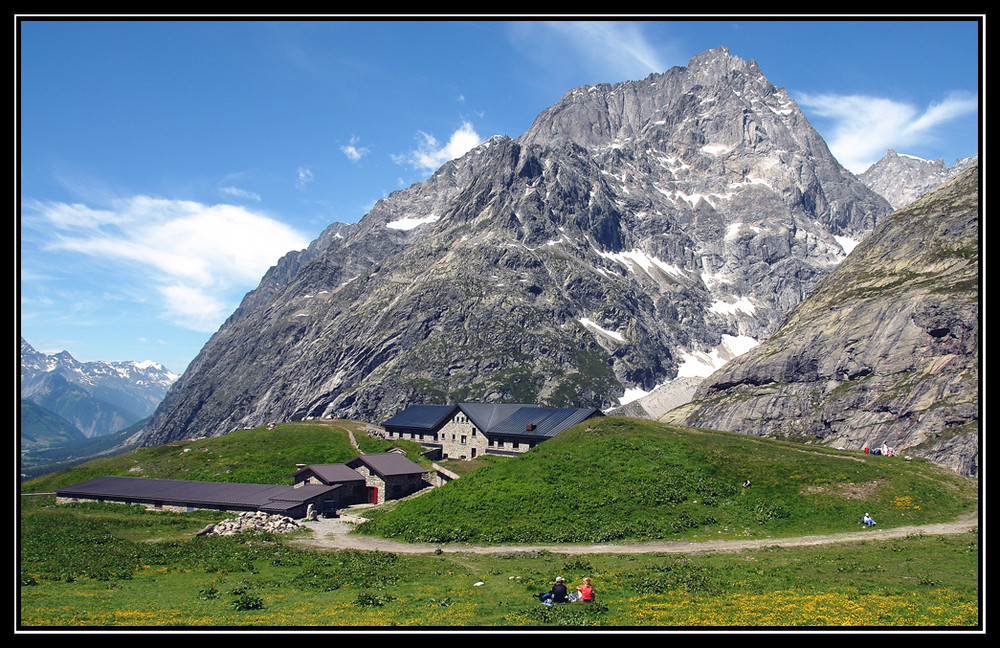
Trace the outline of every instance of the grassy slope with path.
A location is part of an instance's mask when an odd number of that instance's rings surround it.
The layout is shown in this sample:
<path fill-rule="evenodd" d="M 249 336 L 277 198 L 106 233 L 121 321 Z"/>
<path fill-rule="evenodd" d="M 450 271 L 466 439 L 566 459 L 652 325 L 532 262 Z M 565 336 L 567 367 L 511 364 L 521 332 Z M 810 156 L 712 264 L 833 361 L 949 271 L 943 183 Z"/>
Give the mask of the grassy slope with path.
<path fill-rule="evenodd" d="M 447 510 L 467 506 L 477 484 L 514 528 L 543 518 L 564 529 L 597 499 L 635 483 L 650 484 L 657 467 L 667 466 L 681 490 L 660 489 L 653 500 L 630 498 L 610 502 L 601 533 L 617 530 L 668 531 L 656 538 L 638 536 L 610 541 L 457 542 L 416 544 L 370 534 L 327 534 L 336 521 L 309 523 L 314 529 L 287 537 L 194 537 L 205 524 L 227 516 L 218 512 L 158 513 L 115 505 L 53 505 L 51 496 L 23 498 L 20 519 L 20 625 L 26 628 L 97 626 L 300 626 L 706 626 L 975 626 L 979 621 L 977 567 L 980 546 L 975 511 L 977 485 L 924 462 L 889 461 L 815 447 L 609 418 L 598 425 L 589 423 L 515 460 L 490 460 L 449 485 L 380 513 L 375 527 L 402 524 L 427 501 Z M 247 481 L 257 474 L 287 484 L 288 463 L 342 461 L 355 454 L 347 435 L 352 432 L 365 452 L 383 452 L 387 445 L 363 435 L 365 425 L 348 422 L 309 422 L 145 449 L 24 484 L 22 492 L 48 490 L 102 473 Z M 546 589 L 557 572 L 575 584 L 584 576 L 595 577 L 600 605 L 557 609 L 538 605 L 530 594 Z M 590 489 L 566 488 L 553 498 L 529 497 L 569 482 L 554 476 L 588 473 L 605 476 Z M 872 508 L 880 526 L 860 531 L 853 509 Z M 754 470 L 752 493 L 725 486 Z M 456 520 L 463 527 L 484 514 L 483 501 Z M 497 494 L 509 488 L 522 503 L 520 518 L 509 502 Z M 532 509 L 532 498 L 545 502 L 547 517 Z M 689 520 L 705 521 L 710 513 L 716 522 L 690 527 Z M 763 498 L 781 509 L 755 506 Z"/>

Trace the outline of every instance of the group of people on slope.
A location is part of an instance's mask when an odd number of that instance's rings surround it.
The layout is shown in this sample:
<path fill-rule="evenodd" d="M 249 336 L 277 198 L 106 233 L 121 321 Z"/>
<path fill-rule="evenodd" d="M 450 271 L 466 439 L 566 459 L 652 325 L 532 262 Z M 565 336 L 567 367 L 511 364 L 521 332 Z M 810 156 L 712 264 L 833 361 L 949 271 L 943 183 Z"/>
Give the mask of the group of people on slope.
<path fill-rule="evenodd" d="M 554 603 L 566 603 L 578 601 L 590 602 L 594 602 L 594 590 L 589 577 L 585 577 L 581 586 L 577 588 L 575 593 L 570 593 L 562 576 L 558 576 L 549 592 L 534 595 L 544 604 L 550 605 Z"/>
<path fill-rule="evenodd" d="M 895 449 L 890 447 L 884 442 L 881 447 L 872 447 L 864 446 L 864 453 L 869 454 L 887 456 L 895 456 Z"/>

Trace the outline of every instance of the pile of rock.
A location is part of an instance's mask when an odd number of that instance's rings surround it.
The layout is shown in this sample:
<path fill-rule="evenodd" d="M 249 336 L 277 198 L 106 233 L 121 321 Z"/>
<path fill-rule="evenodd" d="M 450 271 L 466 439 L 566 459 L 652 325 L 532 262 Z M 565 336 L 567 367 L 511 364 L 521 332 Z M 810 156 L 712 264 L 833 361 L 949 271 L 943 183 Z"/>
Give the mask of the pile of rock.
<path fill-rule="evenodd" d="M 232 535 L 247 530 L 261 530 L 272 533 L 289 533 L 301 528 L 299 524 L 290 517 L 278 515 L 272 515 L 258 511 L 254 512 L 243 512 L 236 517 L 225 520 L 215 525 L 210 525 L 198 533 L 198 535 L 214 534 L 219 535 Z"/>

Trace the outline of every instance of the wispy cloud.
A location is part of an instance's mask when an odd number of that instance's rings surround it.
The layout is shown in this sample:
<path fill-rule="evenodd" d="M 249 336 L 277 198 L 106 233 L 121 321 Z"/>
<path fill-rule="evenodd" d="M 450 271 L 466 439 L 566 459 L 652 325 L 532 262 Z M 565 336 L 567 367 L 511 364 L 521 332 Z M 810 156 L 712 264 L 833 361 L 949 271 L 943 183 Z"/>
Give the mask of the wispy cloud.
<path fill-rule="evenodd" d="M 525 54 L 543 66 L 560 66 L 567 56 L 572 57 L 574 66 L 587 69 L 595 82 L 600 81 L 614 82 L 626 79 L 641 79 L 655 72 L 663 72 L 673 65 L 686 62 L 674 44 L 669 42 L 652 42 L 644 31 L 641 24 L 627 21 L 527 21 L 512 23 L 512 34 L 515 42 Z"/>
<path fill-rule="evenodd" d="M 368 148 L 358 146 L 359 140 L 355 135 L 350 140 L 349 144 L 340 146 L 341 151 L 353 162 L 357 162 L 369 152 Z"/>
<path fill-rule="evenodd" d="M 260 202 L 261 198 L 259 194 L 232 186 L 227 186 L 220 189 L 223 194 L 239 198 L 247 199 Z"/>
<path fill-rule="evenodd" d="M 296 187 L 300 189 L 311 183 L 313 181 L 314 177 L 312 170 L 303 166 L 298 168 L 297 172 Z"/>
<path fill-rule="evenodd" d="M 233 205 L 206 205 L 191 201 L 179 201 L 137 196 L 116 200 L 102 209 L 79 204 L 33 202 L 23 207 L 22 227 L 32 229 L 35 237 L 48 237 L 42 250 L 58 254 L 71 266 L 74 254 L 86 259 L 101 271 L 114 274 L 122 285 L 129 284 L 131 292 L 146 291 L 148 300 L 156 302 L 163 315 L 183 327 L 202 332 L 213 332 L 231 312 L 247 289 L 254 287 L 266 270 L 288 251 L 304 248 L 309 242 L 305 236 L 264 215 Z"/>
<path fill-rule="evenodd" d="M 807 94 L 796 95 L 796 100 L 810 116 L 830 120 L 830 128 L 823 129 L 830 150 L 842 165 L 856 173 L 862 172 L 883 156 L 889 148 L 905 153 L 908 148 L 935 138 L 940 129 L 956 119 L 977 112 L 979 107 L 977 96 L 954 93 L 922 110 L 915 106 L 895 100 L 861 95 Z"/>
<path fill-rule="evenodd" d="M 423 171 L 435 171 L 444 163 L 462 156 L 483 141 L 470 122 L 465 121 L 457 130 L 453 132 L 446 143 L 442 144 L 431 134 L 422 131 L 417 134 L 418 143 L 417 148 L 409 154 L 392 156 L 397 163 L 408 163 Z"/>

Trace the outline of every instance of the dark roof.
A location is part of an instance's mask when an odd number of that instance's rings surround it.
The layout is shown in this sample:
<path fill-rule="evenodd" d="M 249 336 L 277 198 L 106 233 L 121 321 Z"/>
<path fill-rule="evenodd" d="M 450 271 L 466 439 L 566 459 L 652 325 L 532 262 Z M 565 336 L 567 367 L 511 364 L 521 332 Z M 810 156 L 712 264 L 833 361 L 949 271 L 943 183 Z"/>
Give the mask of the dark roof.
<path fill-rule="evenodd" d="M 519 410 L 525 408 L 538 408 L 538 405 L 524 404 L 473 403 L 463 403 L 459 405 L 462 410 L 476 426 L 480 431 L 488 432 Z"/>
<path fill-rule="evenodd" d="M 529 404 L 462 403 L 459 407 L 481 431 L 491 437 L 506 436 L 549 438 L 600 412 L 594 408 L 552 408 Z"/>
<path fill-rule="evenodd" d="M 341 488 L 341 484 L 333 485 L 304 485 L 297 488 L 291 488 L 272 497 L 267 504 L 261 506 L 260 510 L 277 513 L 291 510 L 315 498 L 326 495 Z"/>
<path fill-rule="evenodd" d="M 600 412 L 594 408 L 562 408 L 522 407 L 491 429 L 485 432 L 491 436 L 528 437 L 544 439 L 550 438 Z"/>
<path fill-rule="evenodd" d="M 403 455 L 392 453 L 383 453 L 381 454 L 369 454 L 361 455 L 350 461 L 347 465 L 362 463 L 374 472 L 384 477 L 412 474 L 422 474 L 428 471 Z"/>
<path fill-rule="evenodd" d="M 329 491 L 335 490 L 338 486 L 322 486 L 318 485 L 295 488 L 291 486 L 214 482 L 108 476 L 103 476 L 81 483 L 56 489 L 56 495 L 64 497 L 91 497 L 118 498 L 181 504 L 221 506 L 252 507 L 265 510 L 275 502 L 279 501 L 300 503 Z"/>
<path fill-rule="evenodd" d="M 293 478 L 305 472 L 311 472 L 327 484 L 342 483 L 357 481 L 364 481 L 364 477 L 345 464 L 319 464 L 317 465 L 308 465 L 297 471 L 293 474 Z"/>
<path fill-rule="evenodd" d="M 401 428 L 424 431 L 434 431 L 439 428 L 450 419 L 452 414 L 457 408 L 456 406 L 442 405 L 413 405 L 383 423 L 383 428 Z"/>

